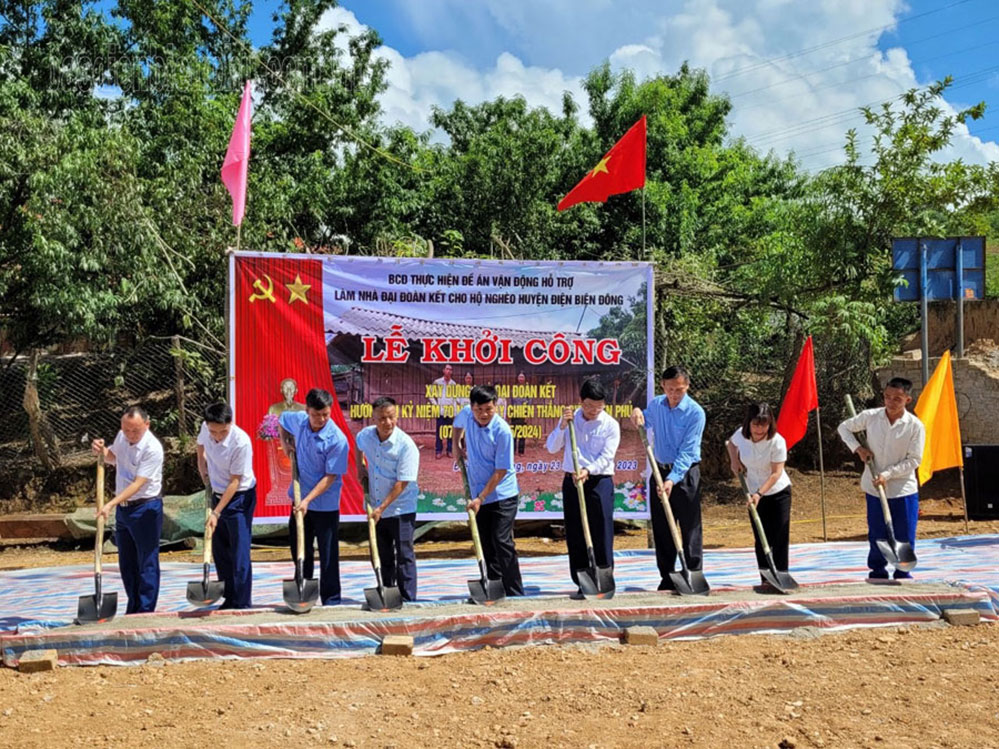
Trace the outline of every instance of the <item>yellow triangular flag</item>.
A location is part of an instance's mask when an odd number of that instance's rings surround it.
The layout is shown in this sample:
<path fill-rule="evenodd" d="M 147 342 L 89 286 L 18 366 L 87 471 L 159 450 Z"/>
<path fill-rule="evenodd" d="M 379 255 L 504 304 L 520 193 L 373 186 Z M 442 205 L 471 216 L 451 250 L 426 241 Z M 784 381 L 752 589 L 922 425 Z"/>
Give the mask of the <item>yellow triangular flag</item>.
<path fill-rule="evenodd" d="M 951 363 L 950 351 L 945 351 L 938 365 L 920 395 L 914 411 L 925 427 L 926 437 L 922 460 L 918 470 L 918 478 L 921 485 L 929 480 L 935 471 L 955 467 L 963 467 L 963 456 Z"/>

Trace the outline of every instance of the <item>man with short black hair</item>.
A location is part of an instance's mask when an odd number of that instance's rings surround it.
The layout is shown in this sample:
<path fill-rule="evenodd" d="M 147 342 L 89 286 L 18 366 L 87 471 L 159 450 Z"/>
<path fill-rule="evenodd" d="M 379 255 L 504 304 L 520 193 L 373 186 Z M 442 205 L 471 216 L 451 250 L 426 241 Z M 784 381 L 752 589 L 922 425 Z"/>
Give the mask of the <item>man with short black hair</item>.
<path fill-rule="evenodd" d="M 361 480 L 367 475 L 376 528 L 377 545 L 381 560 L 384 586 L 399 586 L 404 601 L 415 601 L 417 592 L 417 571 L 414 547 L 414 538 L 418 489 L 419 451 L 414 441 L 397 425 L 398 411 L 396 400 L 383 395 L 372 403 L 374 424 L 363 429 L 356 435 L 356 444 L 367 460 L 367 466 L 361 466 Z"/>
<path fill-rule="evenodd" d="M 233 422 L 233 411 L 227 403 L 220 402 L 208 405 L 204 411 L 204 419 L 197 438 L 197 454 L 199 471 L 205 484 L 212 486 L 212 512 L 208 520 L 208 526 L 212 532 L 212 550 L 219 578 L 225 585 L 224 600 L 219 609 L 243 609 L 251 607 L 252 583 L 251 549 L 253 516 L 256 502 L 256 482 L 252 467 L 252 445 L 249 435 Z"/>
<path fill-rule="evenodd" d="M 860 481 L 866 497 L 869 545 L 868 565 L 870 580 L 888 580 L 887 562 L 875 542 L 888 536 L 877 487 L 883 487 L 887 496 L 892 523 L 897 540 L 907 542 L 914 547 L 918 514 L 918 483 L 916 471 L 921 463 L 925 441 L 925 428 L 921 421 L 905 408 L 911 401 L 912 382 L 897 376 L 889 381 L 883 391 L 884 407 L 865 410 L 841 423 L 838 428 L 838 434 L 844 442 L 866 464 Z M 854 434 L 865 430 L 869 449 L 862 447 Z M 896 580 L 912 578 L 911 573 L 895 569 L 893 576 Z M 872 457 L 879 474 L 872 476 L 869 461 Z"/>
<path fill-rule="evenodd" d="M 702 543 L 701 494 L 699 469 L 701 441 L 706 421 L 704 409 L 687 394 L 690 384 L 690 374 L 681 366 L 670 366 L 663 371 L 660 383 L 664 394 L 655 397 L 647 409 L 647 418 L 640 408 L 633 409 L 631 418 L 636 427 L 645 429 L 652 434 L 654 455 L 664 479 L 662 492 L 670 503 L 671 510 L 680 529 L 685 559 L 690 570 L 696 571 L 702 568 Z M 660 590 L 675 590 L 669 574 L 674 571 L 677 554 L 662 502 L 650 494 L 650 509 L 657 562 L 661 577 Z"/>
<path fill-rule="evenodd" d="M 314 572 L 314 544 L 318 541 L 320 564 L 320 599 L 324 605 L 338 605 L 341 601 L 338 536 L 340 496 L 348 464 L 349 442 L 330 417 L 334 397 L 327 390 L 314 388 L 306 395 L 306 412 L 284 411 L 279 418 L 282 442 L 286 455 L 294 453 L 298 467 L 302 495 L 299 512 L 303 514 L 306 552 L 303 562 L 303 575 L 311 580 Z M 294 560 L 297 540 L 295 517 L 292 513 L 289 523 L 291 553 Z M 293 497 L 293 487 L 289 487 L 289 497 Z"/>
<path fill-rule="evenodd" d="M 514 538 L 514 523 L 518 507 L 519 492 L 514 465 L 513 437 L 510 427 L 497 413 L 498 394 L 493 386 L 475 386 L 470 392 L 471 416 L 462 425 L 464 446 L 459 455 L 466 454 L 471 497 L 468 505 L 476 514 L 485 559 L 490 579 L 502 579 L 507 596 L 524 596 L 524 592 Z"/>
<path fill-rule="evenodd" d="M 446 456 L 451 458 L 453 441 L 452 427 L 455 415 L 460 408 L 459 398 L 455 391 L 456 383 L 452 378 L 453 368 L 451 364 L 445 364 L 442 377 L 435 379 L 432 384 L 435 388 L 435 394 L 430 400 L 439 408 L 436 420 L 435 443 L 435 458 L 441 458 L 446 445 Z"/>
<path fill-rule="evenodd" d="M 589 567 L 576 481 L 582 481 L 588 523 L 591 530 L 595 561 L 598 567 L 613 567 L 613 519 L 614 485 L 613 480 L 615 457 L 620 441 L 620 424 L 604 410 L 606 395 L 605 387 L 597 379 L 585 380 L 580 389 L 581 408 L 566 407 L 558 424 L 547 438 L 546 449 L 552 454 L 563 452 L 562 467 L 564 474 L 562 485 L 562 497 L 571 579 L 578 586 L 577 571 Z M 580 471 L 576 475 L 568 429 L 569 419 L 574 425 L 579 455 Z"/>
<path fill-rule="evenodd" d="M 115 539 L 119 554 L 119 570 L 128 601 L 126 614 L 151 612 L 155 610 L 160 583 L 159 546 L 163 522 L 162 475 L 164 455 L 162 445 L 149 429 L 149 416 L 142 407 L 134 406 L 127 409 L 121 419 L 121 428 L 110 448 L 106 447 L 103 439 L 95 439 L 92 444 L 94 452 L 103 456 L 105 462 L 116 467 L 116 493 L 112 500 L 103 505 L 101 512 L 107 520 L 112 508 L 117 508 Z"/>

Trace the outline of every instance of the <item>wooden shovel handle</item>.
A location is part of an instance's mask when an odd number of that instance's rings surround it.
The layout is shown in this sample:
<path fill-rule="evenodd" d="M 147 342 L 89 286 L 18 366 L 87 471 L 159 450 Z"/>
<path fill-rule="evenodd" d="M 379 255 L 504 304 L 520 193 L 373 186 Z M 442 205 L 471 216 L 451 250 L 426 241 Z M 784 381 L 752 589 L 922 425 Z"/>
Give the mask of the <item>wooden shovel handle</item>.
<path fill-rule="evenodd" d="M 478 529 L 476 515 L 469 505 L 466 505 L 468 520 L 473 542 L 476 558 L 480 562 L 485 561 Z M 472 499 L 466 466 L 464 458 L 459 457 L 458 461 L 464 489 L 467 501 L 471 502 Z"/>
<path fill-rule="evenodd" d="M 212 508 L 213 490 L 209 481 L 205 486 L 205 526 L 203 544 L 203 563 L 207 565 L 211 563 L 212 553 L 212 530 L 209 525 L 209 521 L 212 515 Z"/>
<path fill-rule="evenodd" d="M 584 486 L 581 480 L 576 479 L 575 484 L 580 505 L 581 519 L 585 544 L 587 548 L 592 548 L 593 546 L 586 508 L 584 492 Z M 569 420 L 568 426 L 573 463 L 574 473 L 578 475 L 580 468 L 580 463 L 575 431 L 573 420 Z"/>
<path fill-rule="evenodd" d="M 96 472 L 96 484 L 95 488 L 96 500 L 96 505 L 98 513 L 96 520 L 94 565 L 94 571 L 97 575 L 101 574 L 101 559 L 105 526 L 104 516 L 100 512 L 104 506 L 105 484 L 105 466 L 103 454 L 99 453 L 97 457 Z"/>
<path fill-rule="evenodd" d="M 297 464 L 297 458 L 294 450 L 290 455 L 292 471 L 293 505 L 293 513 L 295 517 L 296 527 L 296 560 L 300 561 L 304 560 L 305 552 L 304 527 L 304 519 L 301 514 L 297 511 L 301 503 L 301 496 L 300 479 Z"/>
<path fill-rule="evenodd" d="M 745 476 L 742 472 L 738 472 L 738 477 L 743 491 L 746 497 L 751 518 L 755 526 L 765 555 L 769 555 L 771 551 L 757 508 L 751 501 L 751 496 Z"/>
<path fill-rule="evenodd" d="M 676 549 L 681 553 L 683 548 L 681 535 L 673 515 L 668 499 L 657 491 L 657 494 L 663 506 L 667 519 L 670 532 Z M 658 490 L 662 489 L 664 483 L 659 470 L 658 463 L 655 458 L 653 449 L 648 440 L 644 427 L 639 427 L 638 431 L 645 448 L 646 452 L 652 471 L 655 482 Z"/>

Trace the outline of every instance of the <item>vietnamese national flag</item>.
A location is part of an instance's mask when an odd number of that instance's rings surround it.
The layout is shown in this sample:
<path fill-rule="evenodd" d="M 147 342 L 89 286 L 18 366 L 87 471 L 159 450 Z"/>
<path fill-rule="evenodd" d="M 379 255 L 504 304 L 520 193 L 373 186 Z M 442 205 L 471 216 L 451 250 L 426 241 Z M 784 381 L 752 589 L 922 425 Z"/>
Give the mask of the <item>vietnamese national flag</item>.
<path fill-rule="evenodd" d="M 806 340 L 787 391 L 781 405 L 777 422 L 777 431 L 784 437 L 788 449 L 802 439 L 807 430 L 809 412 L 819 407 L 816 380 L 812 339 L 810 335 Z"/>
<path fill-rule="evenodd" d="M 918 471 L 919 484 L 925 484 L 937 470 L 963 466 L 962 446 L 952 371 L 950 351 L 948 349 L 943 355 L 933 374 L 925 385 L 914 410 L 925 429 L 925 448 Z"/>
<path fill-rule="evenodd" d="M 246 81 L 242 98 L 221 171 L 221 178 L 232 198 L 232 223 L 235 227 L 240 225 L 244 217 L 247 187 L 247 174 L 250 151 L 252 107 L 251 82 Z"/>
<path fill-rule="evenodd" d="M 646 155 L 646 117 L 644 114 L 580 182 L 558 203 L 557 210 L 562 211 L 580 202 L 605 202 L 610 195 L 622 193 L 643 187 L 645 183 Z"/>

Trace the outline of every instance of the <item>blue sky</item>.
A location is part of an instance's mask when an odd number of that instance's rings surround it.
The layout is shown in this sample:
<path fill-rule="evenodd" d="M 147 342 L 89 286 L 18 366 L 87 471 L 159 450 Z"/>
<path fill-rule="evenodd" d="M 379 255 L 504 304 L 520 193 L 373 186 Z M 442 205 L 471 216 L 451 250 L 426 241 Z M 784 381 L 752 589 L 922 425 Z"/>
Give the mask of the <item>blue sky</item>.
<path fill-rule="evenodd" d="M 615 68 L 631 67 L 643 75 L 674 71 L 683 59 L 706 69 L 733 101 L 732 130 L 761 150 L 794 151 L 808 169 L 819 169 L 839 162 L 845 128 L 859 125 L 862 138 L 867 137 L 855 107 L 894 96 L 906 89 L 951 74 L 957 79 L 946 100 L 957 109 L 983 99 L 992 104 L 983 120 L 969 124 L 970 135 L 961 131 L 947 156 L 980 163 L 999 159 L 999 7 L 995 0 L 616 0 L 345 0 L 327 22 L 375 27 L 384 43 L 381 53 L 391 62 L 390 89 L 383 97 L 384 119 L 427 130 L 426 116 L 431 105 L 448 106 L 457 96 L 471 102 L 520 93 L 532 104 L 558 109 L 563 90 L 570 90 L 582 101 L 580 79 L 607 58 Z M 251 30 L 256 44 L 269 40 L 275 1 L 256 4 Z"/>

